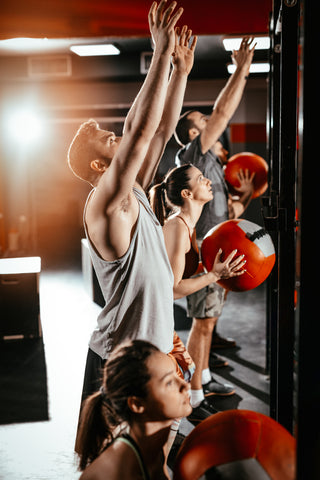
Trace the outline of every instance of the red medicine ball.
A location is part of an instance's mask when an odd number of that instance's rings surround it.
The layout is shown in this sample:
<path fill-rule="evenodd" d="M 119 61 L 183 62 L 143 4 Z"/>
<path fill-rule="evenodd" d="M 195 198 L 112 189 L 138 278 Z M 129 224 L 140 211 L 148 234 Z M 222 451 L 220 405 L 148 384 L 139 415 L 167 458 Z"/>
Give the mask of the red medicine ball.
<path fill-rule="evenodd" d="M 282 425 L 267 416 L 257 412 L 246 410 L 237 410 L 233 409 L 212 415 L 199 423 L 185 439 L 182 444 L 176 458 L 174 468 L 173 480 L 195 480 L 200 478 L 212 467 L 222 468 L 219 478 L 247 479 L 268 478 L 276 480 L 294 480 L 296 467 L 296 440 Z M 222 467 L 229 467 L 227 471 Z M 223 472 L 227 473 L 226 477 Z"/>
<path fill-rule="evenodd" d="M 258 225 L 243 219 L 237 219 L 223 222 L 212 229 L 208 232 L 203 241 L 201 249 L 202 261 L 207 271 L 211 270 L 217 253 L 220 247 L 223 251 L 220 261 L 224 261 L 233 250 L 237 249 L 236 257 L 244 254 L 246 262 L 245 266 L 246 272 L 241 275 L 224 280 L 219 280 L 219 284 L 226 289 L 234 291 L 244 291 L 252 289 L 261 284 L 269 275 L 275 263 L 275 251 L 273 243 L 269 234 L 262 228 Z"/>
<path fill-rule="evenodd" d="M 234 187 L 239 187 L 240 184 L 236 174 L 242 169 L 244 172 L 247 168 L 251 174 L 255 171 L 255 175 L 253 180 L 254 190 L 252 198 L 258 197 L 264 193 L 268 186 L 268 164 L 261 156 L 248 152 L 244 152 L 233 155 L 228 161 L 224 169 L 226 181 L 232 194 L 237 195 L 237 192 Z"/>

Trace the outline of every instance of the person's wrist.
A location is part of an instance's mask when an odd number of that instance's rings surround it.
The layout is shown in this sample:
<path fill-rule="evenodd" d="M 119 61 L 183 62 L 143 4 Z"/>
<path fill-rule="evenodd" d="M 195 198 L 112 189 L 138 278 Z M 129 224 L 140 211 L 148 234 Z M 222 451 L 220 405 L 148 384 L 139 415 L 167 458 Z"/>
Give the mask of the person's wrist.
<path fill-rule="evenodd" d="M 238 64 L 236 70 L 243 75 L 246 80 L 249 76 L 250 69 L 251 63 L 251 61 L 249 65 L 245 64 L 239 65 Z"/>
<path fill-rule="evenodd" d="M 170 43 L 165 44 L 167 45 L 162 45 L 158 43 L 159 44 L 155 44 L 154 51 L 154 56 L 166 56 L 171 57 L 172 54 L 174 50 L 170 44 Z"/>
<path fill-rule="evenodd" d="M 206 275 L 209 275 L 210 283 L 213 283 L 218 281 L 219 279 L 220 281 L 220 276 L 215 272 L 211 271 Z"/>
<path fill-rule="evenodd" d="M 175 75 L 186 76 L 190 73 L 189 72 L 186 66 L 175 64 L 177 63 L 173 63 L 173 66 L 174 72 L 177 74 Z"/>

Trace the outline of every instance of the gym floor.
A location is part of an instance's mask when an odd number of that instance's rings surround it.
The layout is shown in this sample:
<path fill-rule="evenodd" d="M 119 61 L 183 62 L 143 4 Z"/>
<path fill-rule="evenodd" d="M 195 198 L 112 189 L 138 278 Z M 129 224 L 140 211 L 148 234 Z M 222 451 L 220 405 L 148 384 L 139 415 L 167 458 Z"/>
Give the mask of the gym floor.
<path fill-rule="evenodd" d="M 25 350 L 23 341 L 16 341 L 3 349 L 11 353 L 11 371 L 2 355 L 1 375 L 7 371 L 10 382 L 5 383 L 12 412 L 7 418 L 1 414 L 0 437 L 0 480 L 74 480 L 79 478 L 73 451 L 88 340 L 101 307 L 91 301 L 84 288 L 82 274 L 77 268 L 69 270 L 42 271 L 40 275 L 40 300 L 43 341 L 37 341 Z M 234 338 L 238 344 L 236 348 L 216 352 L 230 362 L 227 367 L 216 369 L 213 373 L 217 380 L 232 383 L 236 388 L 236 394 L 227 398 L 214 399 L 213 403 L 218 410 L 236 409 L 249 409 L 269 415 L 269 382 L 266 370 L 266 337 L 265 288 L 263 284 L 254 290 L 240 293 L 230 292 L 218 325 L 218 333 Z M 191 322 L 185 315 L 185 299 L 175 302 L 175 313 L 176 329 L 182 340 L 186 341 Z M 48 402 L 48 411 L 39 408 L 40 402 L 40 382 Z M 179 431 L 186 436 L 193 427 L 187 420 L 183 419 Z M 12 363 L 12 351 L 23 351 L 20 362 L 15 355 Z M 37 371 L 41 362 L 47 379 Z M 4 395 L 3 382 L 0 388 L 0 397 Z"/>

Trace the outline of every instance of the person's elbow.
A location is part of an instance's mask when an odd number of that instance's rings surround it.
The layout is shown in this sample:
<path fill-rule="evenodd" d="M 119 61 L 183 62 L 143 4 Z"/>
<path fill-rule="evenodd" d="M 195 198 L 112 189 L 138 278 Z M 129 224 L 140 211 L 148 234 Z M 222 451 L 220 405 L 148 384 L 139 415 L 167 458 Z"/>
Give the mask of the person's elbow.
<path fill-rule="evenodd" d="M 177 291 L 174 289 L 173 292 L 173 296 L 174 300 L 177 300 L 184 297 L 186 295 L 181 294 L 181 292 Z"/>
<path fill-rule="evenodd" d="M 231 111 L 227 103 L 222 103 L 215 106 L 215 107 L 212 114 L 212 123 L 215 124 L 219 124 L 220 130 L 221 128 L 225 129 L 226 128 L 231 117 Z"/>
<path fill-rule="evenodd" d="M 173 287 L 173 294 L 174 300 L 177 300 L 184 297 L 185 295 L 181 287 L 181 282 L 177 282 L 179 283 L 175 283 Z"/>

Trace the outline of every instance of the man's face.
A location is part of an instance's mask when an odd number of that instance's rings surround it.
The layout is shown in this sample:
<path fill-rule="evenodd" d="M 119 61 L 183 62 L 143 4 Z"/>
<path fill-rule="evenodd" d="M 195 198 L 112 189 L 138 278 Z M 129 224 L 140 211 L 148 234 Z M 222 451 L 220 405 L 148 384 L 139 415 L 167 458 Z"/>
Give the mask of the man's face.
<path fill-rule="evenodd" d="M 195 127 L 199 130 L 199 132 L 200 134 L 205 127 L 208 121 L 208 117 L 202 113 L 197 111 L 193 111 L 195 112 L 191 112 L 188 116 L 188 119 L 192 120 L 192 123 L 193 121 Z"/>
<path fill-rule="evenodd" d="M 114 132 L 98 129 L 93 140 L 96 152 L 101 155 L 102 158 L 106 158 L 111 159 L 113 158 L 118 148 L 121 141 L 122 137 L 116 137 Z"/>

